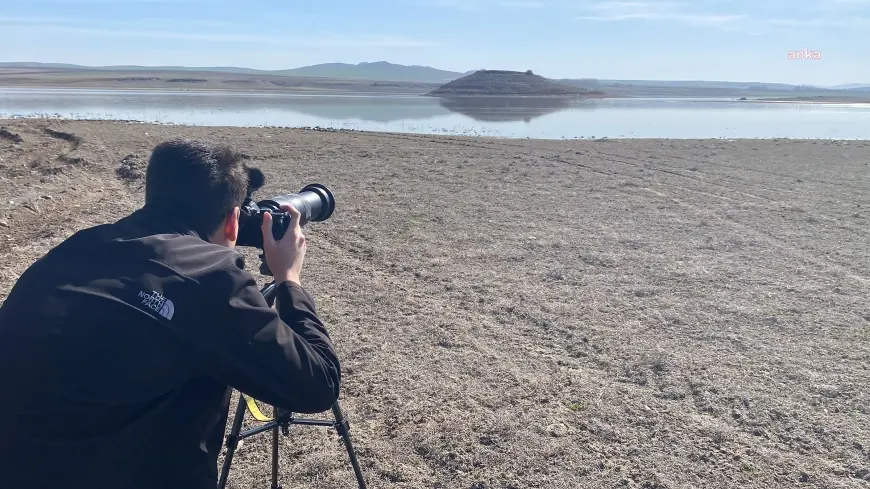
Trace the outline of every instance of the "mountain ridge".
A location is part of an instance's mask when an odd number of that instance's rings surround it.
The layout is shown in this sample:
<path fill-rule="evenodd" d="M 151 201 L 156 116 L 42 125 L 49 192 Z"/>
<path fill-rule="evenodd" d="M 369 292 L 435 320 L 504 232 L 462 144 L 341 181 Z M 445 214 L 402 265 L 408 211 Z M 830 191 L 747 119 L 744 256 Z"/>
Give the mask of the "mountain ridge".
<path fill-rule="evenodd" d="M 263 70 L 231 66 L 216 67 L 212 66 L 178 66 L 174 65 L 156 66 L 134 65 L 108 65 L 94 66 L 59 63 L 19 62 L 0 62 L 0 68 L 15 69 L 54 69 L 96 71 L 167 71 L 190 72 L 211 72 L 241 74 L 273 75 L 318 78 L 335 78 L 357 80 L 432 83 L 445 83 L 466 75 L 467 73 L 456 72 L 420 65 L 402 65 L 383 61 L 355 63 L 323 63 L 295 68 L 274 70 Z"/>
<path fill-rule="evenodd" d="M 481 70 L 458 72 L 421 65 L 404 65 L 381 61 L 354 63 L 324 63 L 287 69 L 267 70 L 230 66 L 170 66 L 118 65 L 92 66 L 62 63 L 22 62 L 0 62 L 0 68 L 13 69 L 73 70 L 92 71 L 156 71 L 205 72 L 262 75 L 273 75 L 306 78 L 332 78 L 381 82 L 408 82 L 442 84 L 467 76 Z M 709 89 L 814 90 L 853 92 L 870 91 L 870 84 L 855 83 L 832 86 L 814 86 L 779 83 L 701 80 L 630 80 L 589 78 L 550 78 L 554 81 L 578 87 L 595 89 L 598 85 L 628 85 L 642 87 Z"/>
<path fill-rule="evenodd" d="M 377 61 L 354 64 L 342 63 L 325 63 L 291 69 L 274 71 L 273 73 L 290 76 L 337 78 L 410 82 L 445 83 L 466 75 L 462 73 L 438 69 L 428 66 L 395 64 L 384 61 Z"/>

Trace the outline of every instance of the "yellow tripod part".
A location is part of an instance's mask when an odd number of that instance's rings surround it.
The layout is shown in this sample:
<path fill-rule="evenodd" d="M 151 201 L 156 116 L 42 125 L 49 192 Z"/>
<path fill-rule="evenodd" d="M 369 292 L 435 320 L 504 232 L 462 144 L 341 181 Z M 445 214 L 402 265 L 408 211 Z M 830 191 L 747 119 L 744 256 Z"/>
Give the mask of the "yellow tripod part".
<path fill-rule="evenodd" d="M 257 404 L 255 399 L 251 397 L 241 394 L 245 399 L 248 410 L 257 421 L 264 422 L 268 422 L 273 420 L 273 418 L 267 416 L 262 413 Z"/>

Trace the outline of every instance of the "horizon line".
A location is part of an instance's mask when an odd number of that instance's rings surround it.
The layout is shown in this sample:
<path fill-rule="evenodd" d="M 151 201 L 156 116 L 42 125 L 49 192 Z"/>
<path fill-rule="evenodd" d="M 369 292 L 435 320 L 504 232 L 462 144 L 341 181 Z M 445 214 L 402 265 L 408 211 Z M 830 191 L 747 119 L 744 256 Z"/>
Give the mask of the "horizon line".
<path fill-rule="evenodd" d="M 67 65 L 87 69 L 107 69 L 124 67 L 137 68 L 149 68 L 153 69 L 164 68 L 211 69 L 236 69 L 257 71 L 276 76 L 286 76 L 275 73 L 276 72 L 307 68 L 331 64 L 340 64 L 350 66 L 359 66 L 367 64 L 385 63 L 390 65 L 413 68 L 424 68 L 453 73 L 459 75 L 483 70 L 487 68 L 471 70 L 465 72 L 433 67 L 428 65 L 407 65 L 383 60 L 354 63 L 331 61 L 289 68 L 266 69 L 232 65 L 215 66 L 173 65 L 169 64 L 165 65 L 120 64 L 108 65 L 86 65 L 75 63 L 52 61 L 0 61 L 0 69 L 4 65 L 26 64 L 57 65 Z M 776 84 L 822 88 L 849 85 L 866 85 L 870 86 L 870 82 L 849 82 L 830 85 L 823 85 L 787 82 L 750 80 L 693 79 L 631 78 L 626 79 L 602 78 L 586 76 L 573 78 L 567 77 L 554 77 L 544 76 L 552 80 L 593 80 L 618 82 L 631 81 L 670 82 L 741 83 L 764 84 Z M 528 70 L 507 70 L 512 71 L 523 72 Z M 74 69 L 72 68 L 55 68 L 59 69 Z M 535 70 L 531 70 L 536 74 L 540 74 Z"/>

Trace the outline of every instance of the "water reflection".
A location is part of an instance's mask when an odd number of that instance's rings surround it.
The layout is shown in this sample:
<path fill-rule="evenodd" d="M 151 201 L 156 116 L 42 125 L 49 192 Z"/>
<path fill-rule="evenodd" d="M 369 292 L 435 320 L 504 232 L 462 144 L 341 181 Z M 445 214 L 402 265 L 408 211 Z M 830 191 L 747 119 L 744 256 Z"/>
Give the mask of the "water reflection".
<path fill-rule="evenodd" d="M 0 110 L 6 101 L 11 106 L 20 107 L 30 113 L 59 115 L 73 118 L 77 116 L 92 118 L 110 113 L 123 114 L 122 118 L 151 120 L 157 115 L 174 121 L 178 114 L 200 115 L 207 114 L 212 117 L 246 116 L 253 114 L 293 113 L 323 120 L 354 120 L 376 123 L 390 123 L 398 121 L 421 121 L 451 113 L 430 98 L 418 96 L 341 95 L 285 94 L 273 92 L 235 92 L 124 90 L 106 90 L 0 89 Z"/>
<path fill-rule="evenodd" d="M 870 138 L 870 106 L 791 104 L 764 104 L 722 99 L 598 99 L 511 97 L 483 97 L 443 98 L 409 95 L 292 94 L 268 92 L 195 92 L 191 91 L 14 89 L 0 88 L 0 117 L 59 117 L 73 119 L 107 119 L 195 125 L 311 127 L 414 133 L 531 138 L 635 137 L 696 138 L 727 137 Z"/>
<path fill-rule="evenodd" d="M 297 112 L 317 118 L 331 120 L 358 120 L 367 122 L 390 123 L 403 120 L 412 121 L 421 121 L 440 116 L 449 115 L 449 111 L 438 105 L 418 97 L 293 97 L 281 100 L 277 106 L 273 100 L 259 107 L 280 108 Z M 249 102 L 244 102 L 247 110 L 254 108 Z"/>
<path fill-rule="evenodd" d="M 597 102 L 587 99 L 583 99 L 559 97 L 445 97 L 439 99 L 440 105 L 456 113 L 461 114 L 479 122 L 507 122 L 522 121 L 529 124 L 534 119 L 568 109 L 585 110 L 595 110 Z"/>

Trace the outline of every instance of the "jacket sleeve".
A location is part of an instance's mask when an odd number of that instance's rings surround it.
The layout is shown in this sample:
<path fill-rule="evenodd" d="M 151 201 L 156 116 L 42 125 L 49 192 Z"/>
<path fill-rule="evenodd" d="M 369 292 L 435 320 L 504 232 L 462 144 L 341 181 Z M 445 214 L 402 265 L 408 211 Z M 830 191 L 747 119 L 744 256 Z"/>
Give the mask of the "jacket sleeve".
<path fill-rule="evenodd" d="M 338 398 L 340 382 L 340 364 L 326 329 L 317 315 L 313 298 L 301 286 L 288 282 L 277 285 L 276 302 L 278 311 L 268 306 L 253 277 L 243 271 L 233 277 L 233 289 L 228 303 L 212 310 L 215 317 L 208 356 L 209 374 L 215 376 L 236 389 L 263 402 L 288 410 L 301 413 L 317 413 L 329 410 Z"/>

